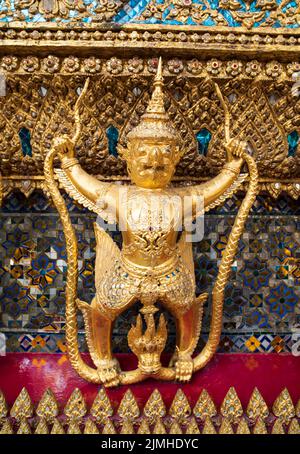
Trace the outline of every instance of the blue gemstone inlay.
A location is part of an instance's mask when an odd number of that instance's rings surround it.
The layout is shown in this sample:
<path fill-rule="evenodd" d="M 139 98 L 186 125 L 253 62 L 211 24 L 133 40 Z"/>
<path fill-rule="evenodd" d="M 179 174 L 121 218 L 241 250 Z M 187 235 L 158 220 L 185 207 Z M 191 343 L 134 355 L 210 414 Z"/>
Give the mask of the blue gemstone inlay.
<path fill-rule="evenodd" d="M 296 154 L 298 146 L 299 140 L 299 135 L 297 131 L 295 130 L 289 134 L 287 139 L 288 141 L 289 148 L 288 149 L 288 156 L 290 157 L 294 157 Z"/>
<path fill-rule="evenodd" d="M 24 127 L 19 130 L 19 136 L 21 144 L 23 156 L 28 156 L 32 157 L 32 151 L 31 140 L 30 131 L 26 128 Z"/>
<path fill-rule="evenodd" d="M 282 11 L 284 11 L 284 13 L 287 9 L 292 8 L 296 8 L 297 6 L 297 1 L 295 0 L 293 0 L 291 1 L 284 6 L 282 7 Z"/>
<path fill-rule="evenodd" d="M 113 156 L 118 157 L 117 145 L 118 143 L 119 136 L 119 132 L 117 128 L 115 126 L 111 125 L 107 128 L 106 132 L 108 143 L 108 148 L 109 154 Z"/>
<path fill-rule="evenodd" d="M 198 151 L 200 155 L 206 156 L 207 154 L 209 144 L 212 136 L 210 132 L 206 128 L 202 128 L 196 135 L 196 137 L 198 145 Z"/>

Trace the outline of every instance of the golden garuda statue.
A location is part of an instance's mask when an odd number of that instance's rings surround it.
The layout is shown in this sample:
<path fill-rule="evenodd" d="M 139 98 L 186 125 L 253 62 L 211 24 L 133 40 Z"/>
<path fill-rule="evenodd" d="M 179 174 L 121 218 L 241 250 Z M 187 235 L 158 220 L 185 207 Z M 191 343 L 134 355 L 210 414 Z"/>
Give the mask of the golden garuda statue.
<path fill-rule="evenodd" d="M 138 125 L 127 134 L 127 148 L 119 147 L 119 154 L 125 159 L 132 184 L 124 185 L 102 181 L 86 173 L 80 165 L 74 154 L 75 145 L 80 133 L 79 106 L 87 91 L 88 80 L 75 107 L 76 132 L 73 138 L 64 136 L 55 140 L 54 145 L 45 159 L 45 178 L 48 189 L 59 212 L 65 235 L 68 260 L 66 295 L 66 334 L 69 357 L 73 368 L 86 380 L 107 386 L 134 383 L 150 377 L 163 380 L 189 381 L 194 372 L 205 366 L 215 353 L 221 335 L 224 290 L 248 213 L 255 199 L 257 188 L 257 171 L 254 159 L 246 154 L 246 144 L 229 138 L 228 112 L 219 88 L 215 83 L 216 90 L 225 111 L 225 147 L 228 159 L 222 170 L 216 177 L 205 183 L 189 186 L 173 186 L 171 182 L 177 164 L 184 153 L 179 146 L 180 141 L 177 132 L 172 125 L 164 106 L 162 68 L 160 59 L 150 102 Z M 212 296 L 212 318 L 208 342 L 198 355 L 192 357 L 200 335 L 203 307 L 208 294 L 195 295 L 195 280 L 192 250 L 193 235 L 188 233 L 186 227 L 206 211 L 222 202 L 236 191 L 247 175 L 239 174 L 244 161 L 248 164 L 249 178 L 248 190 L 239 210 L 223 254 Z M 61 169 L 56 169 L 56 174 L 61 184 L 70 196 L 99 215 L 105 221 L 118 223 L 122 232 L 123 243 L 121 250 L 102 226 L 95 222 L 96 249 L 95 274 L 96 295 L 90 304 L 77 299 L 78 258 L 77 241 L 64 200 L 57 186 L 53 164 L 56 155 L 61 159 Z M 116 358 L 112 355 L 111 340 L 114 321 L 120 314 L 138 301 L 143 305 L 135 323 L 128 332 L 128 344 L 138 358 L 138 368 L 130 371 L 122 371 Z M 163 312 L 157 321 L 158 303 L 171 313 L 176 320 L 177 342 L 175 352 L 168 367 L 163 367 L 160 358 L 167 339 L 167 328 Z M 76 313 L 78 309 L 83 312 L 88 346 L 94 367 L 89 366 L 81 357 L 78 346 Z"/>

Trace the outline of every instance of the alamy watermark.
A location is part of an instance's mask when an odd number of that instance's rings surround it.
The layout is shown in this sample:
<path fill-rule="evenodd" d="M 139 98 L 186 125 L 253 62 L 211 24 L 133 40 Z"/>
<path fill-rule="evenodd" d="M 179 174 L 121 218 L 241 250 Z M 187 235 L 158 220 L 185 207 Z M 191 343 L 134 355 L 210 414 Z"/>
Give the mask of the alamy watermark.
<path fill-rule="evenodd" d="M 293 356 L 300 356 L 300 325 L 296 325 L 298 326 L 292 327 L 291 332 L 292 330 L 292 339 L 291 337 L 292 343 L 291 352 Z"/>
<path fill-rule="evenodd" d="M 117 230 L 123 232 L 129 231 L 135 233 L 140 233 L 149 231 L 154 232 L 159 232 L 167 234 L 173 231 L 178 232 L 185 231 L 187 242 L 198 242 L 202 240 L 204 235 L 204 199 L 202 195 L 181 197 L 175 194 L 158 193 L 155 190 L 143 193 L 143 190 L 137 194 L 131 191 L 126 187 L 120 187 L 116 205 L 108 203 L 108 197 L 100 198 L 97 201 L 97 205 L 101 214 L 97 219 L 97 224 L 105 230 L 113 232 Z"/>
<path fill-rule="evenodd" d="M 0 332 L 0 356 L 5 356 L 6 354 L 6 336 L 5 334 Z"/>
<path fill-rule="evenodd" d="M 2 97 L 6 96 L 6 75 L 2 73 L 0 73 L 0 97 Z"/>

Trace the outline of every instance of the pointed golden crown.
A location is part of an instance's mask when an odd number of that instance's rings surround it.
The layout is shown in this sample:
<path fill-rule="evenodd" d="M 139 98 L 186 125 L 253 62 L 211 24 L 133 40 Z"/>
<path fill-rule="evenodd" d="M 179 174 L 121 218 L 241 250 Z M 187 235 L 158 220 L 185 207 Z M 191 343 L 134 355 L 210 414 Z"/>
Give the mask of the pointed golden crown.
<path fill-rule="evenodd" d="M 179 140 L 178 134 L 171 121 L 164 107 L 164 101 L 162 67 L 162 60 L 160 56 L 157 71 L 154 81 L 154 89 L 149 103 L 147 107 L 146 112 L 142 115 L 140 123 L 133 130 L 128 133 L 127 138 L 128 140 L 139 139 L 155 139 L 153 140 L 167 139 L 176 142 Z"/>

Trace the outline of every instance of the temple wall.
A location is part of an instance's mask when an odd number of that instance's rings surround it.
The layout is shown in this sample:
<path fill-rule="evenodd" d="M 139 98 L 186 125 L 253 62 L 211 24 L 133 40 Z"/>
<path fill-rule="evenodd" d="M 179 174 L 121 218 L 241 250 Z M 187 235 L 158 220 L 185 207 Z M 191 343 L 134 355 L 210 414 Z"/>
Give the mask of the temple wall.
<path fill-rule="evenodd" d="M 271 352 L 275 353 L 290 352 L 295 348 L 300 317 L 299 299 L 300 295 L 299 283 L 300 275 L 292 259 L 299 257 L 300 229 L 300 207 L 298 202 L 287 196 L 282 195 L 276 200 L 263 193 L 258 198 L 247 222 L 226 292 L 222 335 L 219 352 Z M 65 243 L 58 215 L 48 199 L 41 192 L 37 191 L 27 198 L 19 192 L 12 193 L 5 198 L 0 217 L 0 258 L 1 330 L 7 337 L 7 350 L 11 352 L 40 352 L 61 353 L 66 351 L 64 328 L 66 261 Z M 205 215 L 205 238 L 194 246 L 195 269 L 198 293 L 211 290 L 217 274 L 217 266 L 241 199 L 242 194 L 228 201 L 220 208 Z M 97 217 L 68 200 L 68 205 L 78 238 L 80 259 L 79 266 L 79 297 L 89 303 L 94 295 L 94 252 L 95 242 L 92 224 Z M 116 322 L 113 339 L 113 344 L 115 352 L 128 352 L 127 334 L 136 313 L 134 309 L 123 314 Z M 211 314 L 210 309 L 206 308 L 199 348 L 207 338 Z M 175 326 L 169 317 L 170 334 L 167 349 L 171 350 L 174 339 Z M 81 332 L 79 336 L 82 351 L 87 351 L 82 329 L 83 325 L 81 320 Z M 120 240 L 119 235 L 115 234 L 116 241 Z"/>
<path fill-rule="evenodd" d="M 89 93 L 81 113 L 82 127 L 76 150 L 80 163 L 88 172 L 109 180 L 128 181 L 125 162 L 118 156 L 116 145 L 126 143 L 126 135 L 138 122 L 148 102 L 159 55 L 163 57 L 166 98 L 166 108 L 180 135 L 182 149 L 186 152 L 177 169 L 176 184 L 187 184 L 208 179 L 217 174 L 225 162 L 224 139 L 224 111 L 214 92 L 212 80 L 218 82 L 229 109 L 231 134 L 247 142 L 248 150 L 258 164 L 260 193 L 248 219 L 226 292 L 220 352 L 291 352 L 299 337 L 299 237 L 300 155 L 299 151 L 300 123 L 300 100 L 291 93 L 295 73 L 299 72 L 300 13 L 298 2 L 277 0 L 244 1 L 184 0 L 78 1 L 0 0 L 0 172 L 2 176 L 3 204 L 0 213 L 0 288 L 1 311 L 0 328 L 7 338 L 7 352 L 64 352 L 66 255 L 64 237 L 58 214 L 48 198 L 43 178 L 44 159 L 55 136 L 74 132 L 74 106 L 86 78 L 90 77 Z M 247 186 L 245 182 L 241 193 L 205 216 L 205 238 L 194 249 L 197 290 L 211 292 L 222 250 Z M 67 199 L 79 242 L 79 297 L 90 302 L 94 294 L 94 236 L 92 225 L 95 215 Z M 115 352 L 128 352 L 126 335 L 134 315 L 132 310 L 117 321 L 113 340 Z M 209 332 L 210 300 L 204 318 L 200 344 L 205 341 Z M 81 350 L 86 351 L 82 320 L 79 321 Z M 174 337 L 173 321 L 169 318 L 170 340 Z"/>

